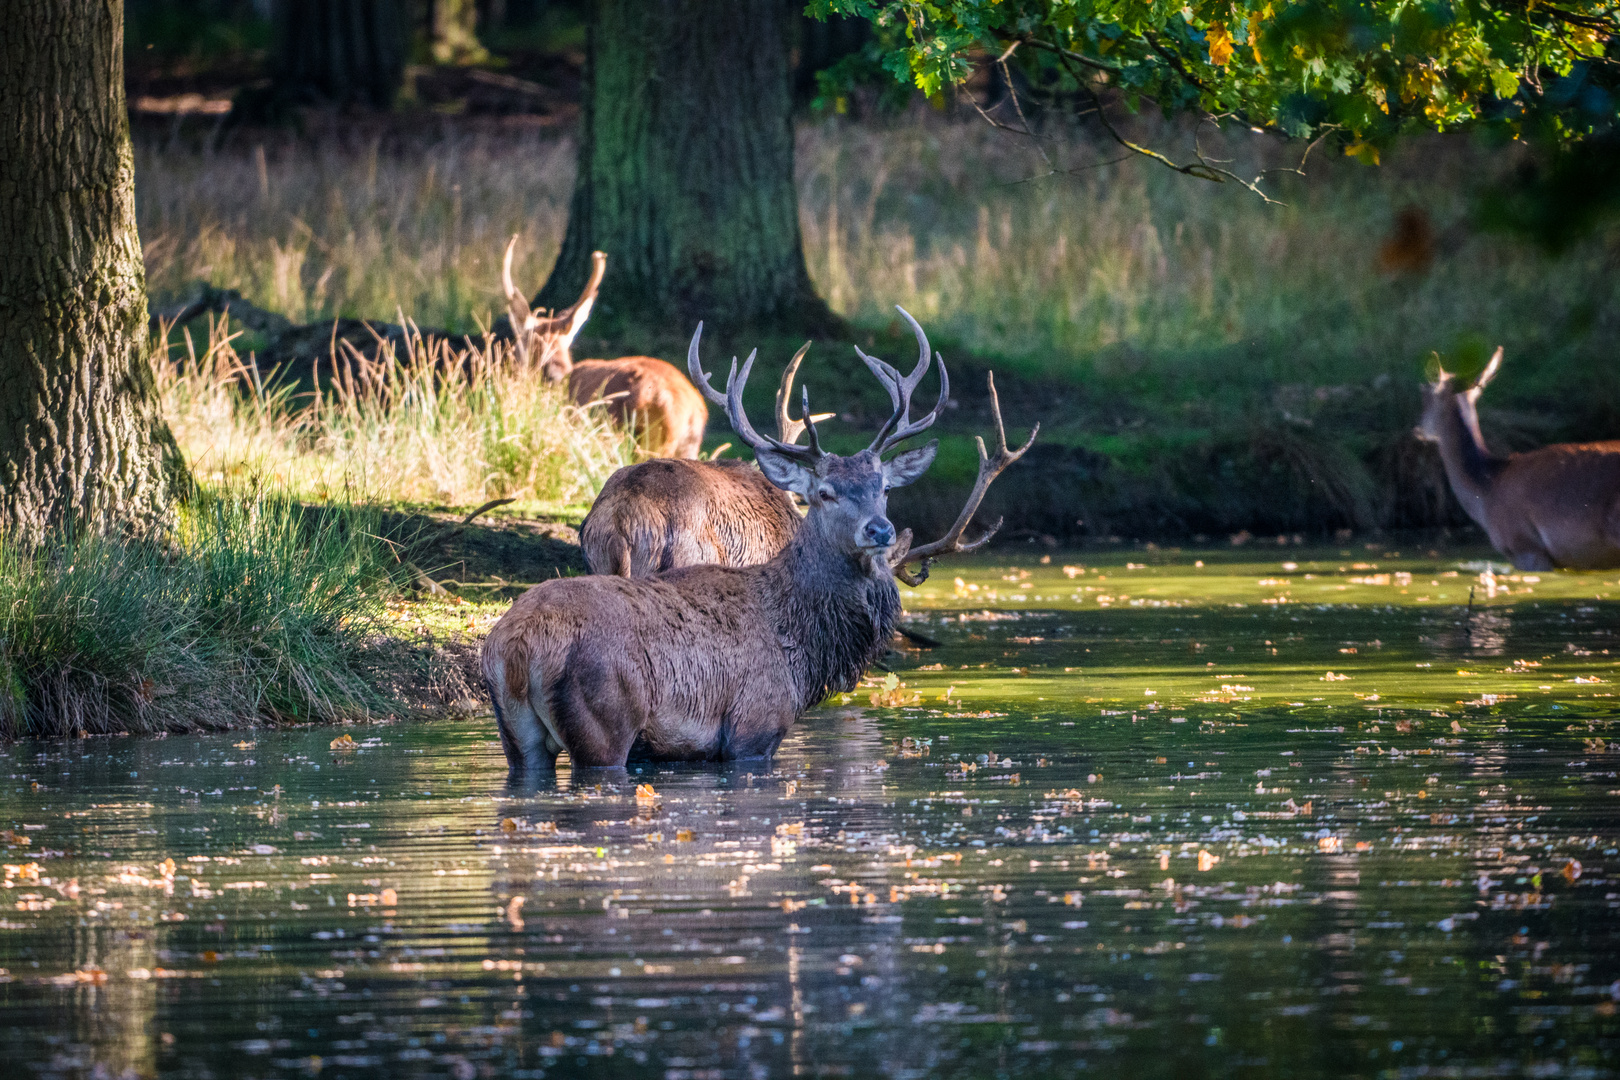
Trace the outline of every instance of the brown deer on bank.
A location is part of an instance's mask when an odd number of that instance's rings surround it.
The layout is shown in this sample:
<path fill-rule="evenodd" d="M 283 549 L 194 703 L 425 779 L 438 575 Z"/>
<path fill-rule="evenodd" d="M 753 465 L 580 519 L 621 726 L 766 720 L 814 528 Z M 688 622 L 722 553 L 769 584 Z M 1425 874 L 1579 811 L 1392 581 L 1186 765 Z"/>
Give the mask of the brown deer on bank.
<path fill-rule="evenodd" d="M 638 577 L 691 565 L 746 566 L 766 562 L 786 546 L 802 520 L 787 492 L 773 485 L 755 466 L 739 459 L 712 459 L 705 461 L 661 459 L 624 466 L 609 477 L 580 528 L 581 545 L 591 573 Z M 811 343 L 807 342 L 793 356 L 782 377 L 776 396 L 777 442 L 796 444 L 806 425 L 788 415 L 793 381 Z M 687 366 L 698 386 L 723 410 L 727 402 L 698 375 L 695 337 Z M 830 413 L 812 417 L 816 423 L 831 417 Z"/>
<path fill-rule="evenodd" d="M 518 237 L 513 235 L 503 259 L 502 280 L 519 362 L 537 368 L 548 382 L 566 382 L 571 400 L 580 407 L 602 398 L 616 423 L 634 430 L 645 453 L 651 457 L 697 458 L 709 414 L 703 397 L 673 365 L 653 357 L 633 356 L 609 360 L 591 359 L 575 362 L 570 347 L 589 317 L 605 272 L 607 255 L 600 251 L 592 253 L 592 271 L 584 290 L 574 305 L 556 312 L 535 313 L 512 280 L 512 260 Z"/>
<path fill-rule="evenodd" d="M 1620 568 L 1620 441 L 1554 445 L 1505 457 L 1494 456 L 1486 447 L 1479 428 L 1476 402 L 1499 369 L 1504 351 L 1499 347 L 1472 386 L 1460 390 L 1454 377 L 1441 369 L 1435 381 L 1424 388 L 1422 416 L 1415 434 L 1437 444 L 1452 489 L 1467 514 L 1485 530 L 1493 546 L 1521 570 Z"/>
<path fill-rule="evenodd" d="M 741 394 L 756 357 L 751 354 L 739 372 L 734 359 L 725 392 L 729 422 L 774 485 L 802 496 L 809 508 L 804 524 L 772 561 L 749 567 L 692 566 L 641 579 L 595 576 L 550 580 L 527 591 L 491 630 L 480 657 L 509 764 L 516 770 L 549 764 L 566 749 L 577 766 L 623 766 L 633 750 L 660 760 L 708 760 L 770 755 L 799 715 L 831 693 L 851 689 L 890 637 L 901 608 L 895 578 L 908 551 L 909 535 L 898 535 L 886 516 L 887 491 L 915 481 L 933 461 L 937 441 L 883 460 L 881 455 L 932 426 L 950 396 L 945 364 L 937 354 L 941 397 L 933 410 L 914 422 L 910 417 L 911 378 L 894 379 L 875 362 L 868 366 L 899 400 L 869 448 L 847 458 L 821 450 L 813 421 L 807 423 L 808 447 L 758 435 L 742 409 Z M 999 449 L 993 460 L 981 450 L 980 475 L 956 525 L 941 541 L 908 552 L 922 561 L 977 545 L 961 543 L 961 531 L 995 476 L 1024 453 L 1008 451 L 997 410 Z"/>

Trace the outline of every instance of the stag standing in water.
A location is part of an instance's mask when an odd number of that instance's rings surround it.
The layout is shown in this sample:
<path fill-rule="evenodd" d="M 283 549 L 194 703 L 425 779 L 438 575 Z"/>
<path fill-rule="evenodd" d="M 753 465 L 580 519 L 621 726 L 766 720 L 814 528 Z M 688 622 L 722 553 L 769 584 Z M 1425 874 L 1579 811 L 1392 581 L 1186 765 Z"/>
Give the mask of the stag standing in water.
<path fill-rule="evenodd" d="M 534 365 L 548 382 L 566 381 L 571 400 L 580 407 L 600 398 L 607 400 L 609 413 L 620 426 L 633 428 L 649 457 L 696 458 L 709 414 L 702 396 L 673 365 L 653 357 L 633 356 L 610 360 L 592 359 L 574 362 L 570 347 L 589 317 L 606 270 L 606 253 L 593 251 L 591 275 L 581 296 L 571 307 L 552 313 L 535 313 L 512 279 L 512 260 L 518 237 L 513 235 L 503 259 L 502 282 L 519 360 L 526 366 Z"/>
<path fill-rule="evenodd" d="M 739 372 L 734 359 L 726 388 L 727 418 L 773 484 L 802 496 L 809 514 L 788 545 L 770 562 L 750 567 L 693 566 L 642 579 L 594 576 L 548 581 L 524 593 L 491 631 L 480 657 L 509 764 L 517 770 L 550 764 L 565 749 L 577 766 L 623 766 L 632 750 L 661 760 L 710 760 L 770 755 L 801 712 L 835 692 L 851 689 L 890 637 L 900 610 L 895 567 L 908 548 L 885 515 L 888 490 L 917 480 L 933 460 L 937 442 L 883 460 L 882 455 L 932 426 L 949 398 L 948 373 L 936 353 L 941 391 L 935 409 L 913 422 L 909 402 L 924 373 L 895 380 L 886 364 L 868 363 L 897 403 L 869 448 L 847 458 L 821 450 L 813 422 L 807 422 L 808 447 L 758 435 L 743 410 L 741 396 L 755 359 L 752 353 Z M 992 480 L 1027 449 L 1008 451 L 997 411 L 999 449 L 993 460 L 981 450 L 980 476 L 956 525 L 942 540 L 909 553 L 920 561 L 965 548 L 960 533 Z"/>
<path fill-rule="evenodd" d="M 755 466 L 740 459 L 683 460 L 659 459 L 621 467 L 609 477 L 580 528 L 581 546 L 591 573 L 638 577 L 691 565 L 747 566 L 766 562 L 784 548 L 799 526 L 800 516 L 787 492 L 773 485 Z M 783 374 L 776 396 L 777 442 L 796 444 L 806 425 L 788 415 L 793 381 L 811 343 L 807 342 L 794 355 Z M 703 380 L 694 343 L 688 357 L 688 373 L 709 399 L 724 411 L 727 402 Z M 831 417 L 829 413 L 813 417 L 816 423 Z"/>
<path fill-rule="evenodd" d="M 1453 491 L 1467 514 L 1485 530 L 1493 546 L 1521 570 L 1550 570 L 1555 568 L 1600 569 L 1620 567 L 1620 441 L 1554 445 L 1502 458 L 1489 453 L 1480 431 L 1476 405 L 1483 390 L 1499 370 L 1504 351 L 1499 347 L 1472 387 L 1458 389 L 1455 377 L 1439 369 L 1437 380 L 1424 388 L 1422 417 L 1415 434 L 1437 444 Z"/>

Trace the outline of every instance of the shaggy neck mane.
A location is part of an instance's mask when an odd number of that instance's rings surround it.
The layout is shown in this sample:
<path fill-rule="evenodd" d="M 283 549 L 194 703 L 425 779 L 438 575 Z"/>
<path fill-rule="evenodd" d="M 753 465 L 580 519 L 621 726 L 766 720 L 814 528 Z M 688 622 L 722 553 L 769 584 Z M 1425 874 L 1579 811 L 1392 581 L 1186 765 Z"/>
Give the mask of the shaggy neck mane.
<path fill-rule="evenodd" d="M 900 608 L 898 589 L 891 574 L 872 575 L 863 562 L 825 548 L 807 522 L 771 567 L 782 595 L 776 626 L 779 639 L 787 650 L 801 709 L 818 703 L 830 693 L 853 690 L 869 663 L 883 651 L 897 624 Z"/>

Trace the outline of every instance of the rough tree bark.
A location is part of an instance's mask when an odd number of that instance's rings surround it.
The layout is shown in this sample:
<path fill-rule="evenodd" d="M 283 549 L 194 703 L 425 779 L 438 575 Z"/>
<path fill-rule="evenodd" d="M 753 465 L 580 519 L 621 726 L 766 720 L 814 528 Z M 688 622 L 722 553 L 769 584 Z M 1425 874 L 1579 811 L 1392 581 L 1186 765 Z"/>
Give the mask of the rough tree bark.
<path fill-rule="evenodd" d="M 610 256 L 599 308 L 639 323 L 688 327 L 700 318 L 727 330 L 770 327 L 818 331 L 837 323 L 814 291 L 804 262 L 794 186 L 789 49 L 793 9 L 783 0 L 596 0 L 591 23 L 577 176 L 567 233 L 555 268 L 535 302 L 557 308 L 574 302 L 587 278 L 590 252 L 599 248 Z"/>
<path fill-rule="evenodd" d="M 183 461 L 159 410 L 149 359 L 144 271 L 135 220 L 132 153 L 123 91 L 123 0 L 39 0 L 5 5 L 0 38 L 0 268 L 0 530 L 18 541 L 33 542 L 58 525 L 144 532 L 167 521 L 176 494 L 187 484 Z"/>

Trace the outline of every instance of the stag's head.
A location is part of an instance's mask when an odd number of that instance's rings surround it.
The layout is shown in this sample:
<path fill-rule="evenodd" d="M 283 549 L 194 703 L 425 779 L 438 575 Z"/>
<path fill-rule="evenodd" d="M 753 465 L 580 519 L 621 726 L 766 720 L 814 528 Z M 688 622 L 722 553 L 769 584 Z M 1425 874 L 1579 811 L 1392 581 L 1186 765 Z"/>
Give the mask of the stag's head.
<path fill-rule="evenodd" d="M 591 274 L 583 292 L 573 306 L 554 312 L 532 310 L 522 292 L 515 287 L 512 276 L 512 260 L 518 236 L 514 235 L 508 245 L 503 262 L 502 281 L 519 362 L 527 368 L 537 368 L 547 381 L 556 382 L 567 378 L 573 367 L 571 345 L 589 317 L 605 272 L 606 254 L 600 251 L 593 252 Z"/>
<path fill-rule="evenodd" d="M 932 426 L 949 399 L 949 382 L 943 359 L 930 352 L 925 333 L 910 315 L 901 310 L 918 340 L 920 355 L 915 369 L 907 376 L 883 361 L 856 350 L 888 392 L 894 410 L 868 448 L 848 457 L 823 451 L 816 428 L 817 417 L 810 413 L 807 389 L 801 389 L 802 421 L 788 421 L 784 392 L 778 394 L 779 439 L 759 435 L 743 410 L 741 395 L 757 355 L 752 352 L 739 369 L 734 358 L 723 396 L 712 387 L 699 359 L 700 324 L 688 349 L 689 375 L 711 400 L 724 404 L 730 424 L 740 439 L 754 450 L 760 470 L 775 485 L 802 497 L 809 509 L 805 524 L 831 548 L 885 576 L 890 573 L 888 555 L 898 536 L 887 515 L 887 492 L 915 481 L 927 470 L 937 452 L 937 440 L 886 459 L 882 456 Z M 941 389 L 936 407 L 918 420 L 911 420 L 911 398 L 934 361 L 938 365 Z M 808 446 L 799 446 L 792 440 L 801 432 L 808 435 Z M 789 370 L 796 369 L 802 349 Z"/>
<path fill-rule="evenodd" d="M 1422 412 L 1414 434 L 1423 441 L 1438 442 L 1452 416 L 1460 414 L 1463 421 L 1471 427 L 1477 428 L 1477 402 L 1483 391 L 1499 370 L 1503 356 L 1503 347 L 1498 347 L 1485 368 L 1470 386 L 1460 387 L 1456 376 L 1445 371 L 1436 356 L 1430 365 L 1429 378 L 1422 390 Z"/>

